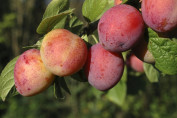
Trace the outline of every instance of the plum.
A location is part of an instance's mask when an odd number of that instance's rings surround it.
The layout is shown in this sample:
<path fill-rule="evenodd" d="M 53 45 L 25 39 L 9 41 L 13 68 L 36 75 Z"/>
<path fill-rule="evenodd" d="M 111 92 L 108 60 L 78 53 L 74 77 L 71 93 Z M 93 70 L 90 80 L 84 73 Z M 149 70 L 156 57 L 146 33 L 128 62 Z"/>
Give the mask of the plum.
<path fill-rule="evenodd" d="M 89 50 L 87 61 L 84 70 L 85 70 L 85 74 L 88 79 L 88 82 L 94 87 L 99 90 L 104 91 L 109 89 L 116 85 L 118 83 L 122 76 L 124 68 L 124 61 L 121 53 L 113 53 L 106 50 L 102 47 L 100 43 L 93 45 Z"/>
<path fill-rule="evenodd" d="M 60 76 L 60 77 L 64 76 L 68 76 L 73 74 L 79 71 L 84 65 L 86 61 L 87 57 L 87 47 L 85 43 L 80 37 L 65 29 L 55 29 L 46 34 L 42 42 L 40 50 L 41 54 L 42 61 L 43 61 L 46 68 L 51 72 L 56 75 Z"/>
<path fill-rule="evenodd" d="M 41 59 L 40 52 L 39 50 L 35 49 L 31 49 L 24 52 L 24 53 L 20 55 L 15 65 L 14 71 L 14 75 L 15 85 L 17 90 L 21 95 L 26 96 L 32 96 L 37 94 L 43 91 L 49 87 L 53 81 L 54 79 L 54 75 L 46 69 Z"/>
<path fill-rule="evenodd" d="M 129 56 L 127 62 L 128 60 L 128 65 L 134 70 L 138 72 L 144 72 L 143 63 L 144 62 L 139 59 L 133 54 L 132 54 Z"/>
<path fill-rule="evenodd" d="M 144 22 L 142 16 L 137 9 L 132 6 L 123 4 L 119 5 L 117 5 L 113 7 L 106 11 L 100 19 L 99 23 L 98 24 L 98 28 L 99 40 L 103 47 L 104 48 L 109 51 L 114 52 L 121 52 L 126 51 L 130 49 L 136 45 L 141 38 L 144 32 Z"/>
<path fill-rule="evenodd" d="M 144 38 L 141 40 L 140 41 L 137 45 L 136 47 L 132 48 L 133 53 L 137 56 L 135 57 L 137 57 L 142 61 L 148 63 L 154 63 L 155 61 L 155 60 L 152 54 L 148 49 L 148 42 L 146 42 Z"/>
<path fill-rule="evenodd" d="M 142 15 L 145 22 L 149 27 L 158 32 L 167 32 L 177 27 L 177 0 L 143 0 L 142 3 L 141 7 L 142 11 Z"/>

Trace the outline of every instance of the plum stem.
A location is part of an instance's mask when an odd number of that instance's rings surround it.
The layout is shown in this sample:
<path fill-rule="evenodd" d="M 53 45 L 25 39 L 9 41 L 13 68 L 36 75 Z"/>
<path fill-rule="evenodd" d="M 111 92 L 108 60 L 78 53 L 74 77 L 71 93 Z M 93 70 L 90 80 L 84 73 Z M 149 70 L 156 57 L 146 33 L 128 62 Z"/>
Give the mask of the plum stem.
<path fill-rule="evenodd" d="M 96 43 L 98 43 L 98 41 L 96 37 L 94 36 L 96 35 L 91 35 Z"/>

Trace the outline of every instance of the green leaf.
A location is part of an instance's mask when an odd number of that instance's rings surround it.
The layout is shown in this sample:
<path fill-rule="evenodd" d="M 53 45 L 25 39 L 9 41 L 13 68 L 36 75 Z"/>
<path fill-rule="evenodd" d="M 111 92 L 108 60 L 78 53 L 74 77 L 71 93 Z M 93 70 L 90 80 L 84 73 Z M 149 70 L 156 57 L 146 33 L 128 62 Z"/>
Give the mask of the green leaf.
<path fill-rule="evenodd" d="M 56 78 L 53 86 L 54 88 L 54 96 L 57 100 L 59 98 L 60 99 L 64 99 L 64 95 L 63 94 L 58 80 L 57 79 L 59 78 Z"/>
<path fill-rule="evenodd" d="M 39 25 L 37 29 L 37 33 L 40 34 L 45 34 L 54 28 L 55 28 L 56 24 L 58 29 L 59 27 L 58 23 L 62 21 L 64 17 L 73 12 L 74 9 L 70 9 L 70 10 L 65 11 L 57 15 L 50 17 L 47 18 L 43 20 L 42 21 Z M 63 28 L 63 24 L 61 24 L 61 28 Z"/>
<path fill-rule="evenodd" d="M 105 9 L 103 13 L 107 10 L 114 6 L 114 4 L 115 0 L 108 0 L 108 4 L 107 4 Z"/>
<path fill-rule="evenodd" d="M 79 21 L 79 18 L 73 14 L 70 18 L 69 25 L 70 29 L 72 27 L 80 26 L 78 25 L 83 25 L 83 23 L 80 19 Z"/>
<path fill-rule="evenodd" d="M 122 0 L 122 4 L 123 4 L 129 1 L 127 0 Z"/>
<path fill-rule="evenodd" d="M 81 38 L 86 42 L 90 42 L 89 41 L 87 34 L 84 34 L 84 36 L 83 34 Z"/>
<path fill-rule="evenodd" d="M 154 82 L 158 82 L 159 80 L 160 74 L 158 70 L 154 68 L 155 67 L 151 64 L 145 63 L 143 64 L 145 72 L 145 73 L 149 81 L 153 83 Z"/>
<path fill-rule="evenodd" d="M 53 29 L 64 29 L 65 27 L 66 22 L 67 20 L 67 16 L 63 17 L 60 21 L 61 22 L 59 22 L 55 25 Z"/>
<path fill-rule="evenodd" d="M 173 41 L 177 43 L 177 38 L 172 38 Z"/>
<path fill-rule="evenodd" d="M 108 99 L 114 103 L 121 106 L 121 104 L 122 106 L 125 100 L 127 88 L 126 87 L 126 83 L 121 81 L 115 86 L 115 87 L 110 90 L 107 94 Z"/>
<path fill-rule="evenodd" d="M 59 81 L 60 85 L 63 89 L 64 90 L 68 93 L 71 94 L 71 93 L 66 83 L 65 78 L 59 78 Z"/>
<path fill-rule="evenodd" d="M 100 98 L 106 93 L 103 91 L 101 91 L 93 87 L 91 89 L 92 94 L 98 99 L 102 99 Z"/>
<path fill-rule="evenodd" d="M 148 28 L 149 39 L 150 38 L 159 38 L 158 34 L 153 30 L 150 28 Z"/>
<path fill-rule="evenodd" d="M 173 40 L 171 40 L 168 38 L 163 38 L 159 37 L 157 33 L 151 29 L 149 28 L 148 27 L 149 40 L 148 47 L 149 51 L 150 51 L 155 59 L 155 67 L 161 71 L 166 74 L 173 75 L 177 74 L 177 43 L 174 37 Z"/>
<path fill-rule="evenodd" d="M 72 75 L 67 77 L 69 80 L 70 78 L 80 82 L 87 82 L 88 81 L 86 77 L 83 69 L 82 69 L 76 73 Z"/>
<path fill-rule="evenodd" d="M 14 85 L 15 84 L 14 81 L 14 70 L 15 64 L 18 58 L 19 57 L 15 57 L 14 59 L 9 62 L 3 70 L 0 77 L 0 95 L 3 101 L 5 101 L 6 98 L 8 94 Z"/>
<path fill-rule="evenodd" d="M 117 85 L 110 90 L 108 91 L 107 95 L 106 95 L 109 100 L 116 104 L 121 106 L 122 104 L 123 106 L 123 102 L 124 103 L 127 92 L 126 79 L 127 81 L 127 68 L 125 68 L 124 71 L 123 75 L 121 79 Z"/>
<path fill-rule="evenodd" d="M 15 96 L 19 94 L 17 90 L 16 89 L 15 84 L 9 92 L 6 98 L 7 100 L 10 96 L 11 97 Z"/>
<path fill-rule="evenodd" d="M 92 22 L 98 20 L 101 14 L 102 14 L 108 3 L 108 1 L 106 0 L 85 0 L 82 7 L 82 13 L 84 17 L 87 21 Z"/>
<path fill-rule="evenodd" d="M 29 49 L 36 48 L 40 50 L 40 47 L 42 43 L 43 37 L 42 37 L 33 45 L 29 46 L 25 46 L 22 48 L 28 48 Z"/>
<path fill-rule="evenodd" d="M 68 29 L 72 32 L 79 35 L 80 32 L 82 28 L 83 24 L 84 23 L 80 20 L 79 19 L 78 17 L 73 14 L 69 17 L 69 20 Z"/>
<path fill-rule="evenodd" d="M 169 39 L 165 38 L 150 38 L 149 41 L 148 48 L 154 57 L 155 59 L 155 67 L 159 69 L 161 71 L 166 74 L 173 75 L 177 74 L 177 43 Z"/>
<path fill-rule="evenodd" d="M 71 94 L 71 93 L 66 83 L 65 78 L 61 77 L 57 77 L 55 80 L 54 85 L 54 94 L 55 98 L 65 99 L 63 98 L 65 98 L 63 94 L 63 90 L 69 94 Z"/>
<path fill-rule="evenodd" d="M 57 14 L 66 10 L 69 8 L 69 0 L 52 0 L 47 7 L 44 13 L 43 18 L 44 19 L 48 18 L 49 17 L 56 16 Z"/>

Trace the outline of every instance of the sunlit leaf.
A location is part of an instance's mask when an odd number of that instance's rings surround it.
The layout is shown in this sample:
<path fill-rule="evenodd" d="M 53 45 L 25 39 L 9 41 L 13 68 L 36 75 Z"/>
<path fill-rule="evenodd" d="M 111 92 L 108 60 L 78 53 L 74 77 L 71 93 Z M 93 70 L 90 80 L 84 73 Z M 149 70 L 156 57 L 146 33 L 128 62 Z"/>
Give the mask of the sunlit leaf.
<path fill-rule="evenodd" d="M 69 0 L 52 0 L 48 5 L 44 13 L 43 18 L 44 19 L 49 18 L 47 17 L 51 17 L 57 15 L 58 15 L 58 13 L 62 12 L 68 9 L 69 7 Z"/>
<path fill-rule="evenodd" d="M 83 4 L 82 11 L 82 13 L 85 19 L 88 21 L 92 22 L 97 20 L 98 18 L 99 20 L 99 17 L 106 7 L 108 2 L 107 0 L 85 0 Z"/>
<path fill-rule="evenodd" d="M 145 64 L 143 64 L 145 72 L 145 73 L 147 77 L 150 82 L 158 82 L 159 80 L 160 74 L 158 70 L 154 68 L 152 64 L 143 63 Z"/>
<path fill-rule="evenodd" d="M 18 58 L 17 56 L 16 58 L 15 58 L 9 62 L 3 70 L 0 77 L 0 95 L 3 101 L 5 101 L 6 98 L 8 94 L 14 85 L 15 84 L 14 81 L 14 70 L 15 64 Z"/>
<path fill-rule="evenodd" d="M 57 24 L 62 21 L 64 17 L 73 12 L 74 9 L 69 9 L 71 10 L 68 10 L 57 15 L 50 17 L 47 18 L 42 20 L 42 21 L 39 25 L 37 29 L 37 33 L 40 34 L 45 34 L 50 31 L 54 28 L 55 28 L 56 24 L 58 29 L 59 28 L 60 28 L 60 26 Z M 60 24 L 61 26 L 61 28 L 63 28 L 63 24 Z"/>

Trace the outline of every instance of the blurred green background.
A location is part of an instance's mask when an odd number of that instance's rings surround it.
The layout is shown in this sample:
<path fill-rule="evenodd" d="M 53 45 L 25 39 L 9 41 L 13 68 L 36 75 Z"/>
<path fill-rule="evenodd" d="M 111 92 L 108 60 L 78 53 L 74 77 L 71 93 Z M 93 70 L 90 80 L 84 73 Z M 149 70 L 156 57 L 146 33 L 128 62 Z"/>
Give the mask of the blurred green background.
<path fill-rule="evenodd" d="M 53 89 L 52 85 L 47 91 L 33 97 L 23 97 L 19 95 L 12 97 L 8 99 L 4 102 L 0 101 L 0 118 L 177 118 L 177 76 L 168 76 L 162 77 L 158 83 L 150 83 L 144 74 L 136 76 L 128 73 L 127 88 L 127 95 L 124 102 L 121 106 L 114 103 L 107 99 L 104 94 L 100 96 L 99 92 L 91 87 L 87 82 L 77 82 L 76 80 L 68 79 L 66 81 L 70 90 L 71 90 L 71 95 L 64 93 L 64 98 L 60 99 L 56 99 L 53 94 Z M 24 51 L 24 46 L 33 45 L 41 36 L 36 34 L 36 29 L 40 22 L 43 14 L 47 5 L 51 1 L 39 0 L 1 0 L 0 3 L 0 70 L 2 70 L 9 61 Z M 81 7 L 83 0 L 71 0 L 71 7 L 76 8 L 77 15 L 81 18 L 82 17 L 78 15 L 81 13 Z M 129 68 L 128 71 L 133 71 Z"/>

